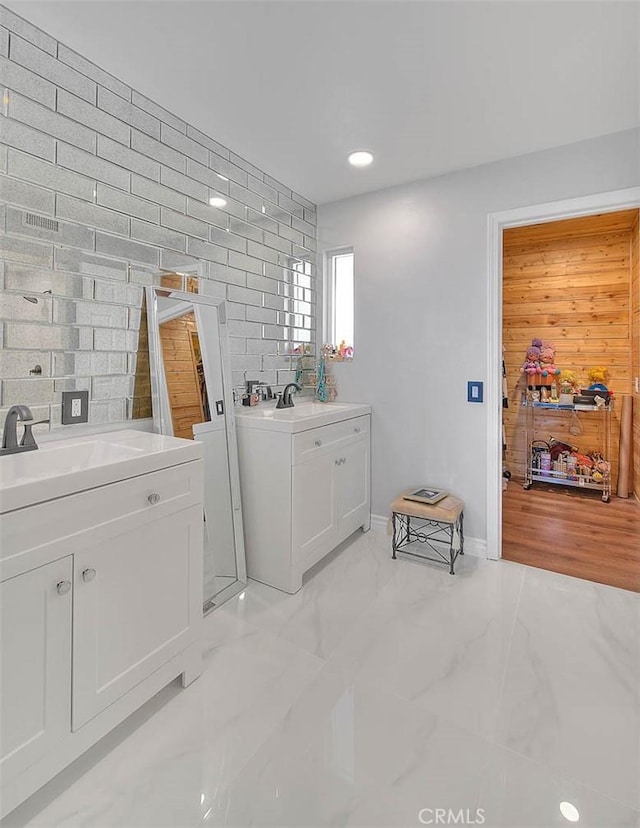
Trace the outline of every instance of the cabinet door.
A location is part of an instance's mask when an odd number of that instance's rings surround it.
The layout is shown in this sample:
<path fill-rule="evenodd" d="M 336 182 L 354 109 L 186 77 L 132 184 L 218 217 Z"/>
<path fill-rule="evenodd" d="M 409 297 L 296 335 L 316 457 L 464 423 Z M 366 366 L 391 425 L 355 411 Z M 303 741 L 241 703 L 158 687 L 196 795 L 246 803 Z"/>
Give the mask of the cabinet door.
<path fill-rule="evenodd" d="M 201 614 L 202 568 L 202 507 L 197 506 L 156 517 L 153 509 L 134 523 L 129 519 L 112 522 L 107 533 L 86 533 L 84 548 L 74 555 L 73 729 L 76 730 L 174 656 L 195 639 Z"/>
<path fill-rule="evenodd" d="M 298 563 L 321 548 L 331 549 L 335 542 L 337 529 L 335 485 L 335 456 L 327 453 L 293 466 L 292 533 L 292 563 Z"/>
<path fill-rule="evenodd" d="M 368 439 L 360 439 L 349 444 L 340 451 L 336 477 L 337 512 L 338 534 L 341 541 L 367 520 L 370 508 L 370 471 L 369 466 L 370 448 Z"/>
<path fill-rule="evenodd" d="M 6 781 L 33 764 L 55 745 L 62 736 L 70 731 L 71 677 L 72 568 L 71 557 L 67 557 L 2 582 L 0 586 L 1 621 L 0 680 L 0 776 Z"/>

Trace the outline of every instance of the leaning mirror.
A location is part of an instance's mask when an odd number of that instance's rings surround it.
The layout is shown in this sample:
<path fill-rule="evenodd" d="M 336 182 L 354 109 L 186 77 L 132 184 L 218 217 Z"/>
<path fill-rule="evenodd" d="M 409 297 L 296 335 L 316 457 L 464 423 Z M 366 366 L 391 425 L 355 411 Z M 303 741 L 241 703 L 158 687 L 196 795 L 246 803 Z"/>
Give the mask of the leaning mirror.
<path fill-rule="evenodd" d="M 203 445 L 204 463 L 204 612 L 210 611 L 246 586 L 246 572 L 236 438 L 234 420 L 225 302 L 185 290 L 163 287 L 146 287 L 152 407 L 154 428 L 158 433 L 200 441 Z"/>

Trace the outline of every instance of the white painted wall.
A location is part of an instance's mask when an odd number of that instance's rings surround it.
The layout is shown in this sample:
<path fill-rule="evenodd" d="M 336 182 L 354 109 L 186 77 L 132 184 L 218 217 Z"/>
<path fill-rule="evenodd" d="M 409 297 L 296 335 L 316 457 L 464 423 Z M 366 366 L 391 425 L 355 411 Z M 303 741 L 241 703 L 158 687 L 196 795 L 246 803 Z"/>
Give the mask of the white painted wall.
<path fill-rule="evenodd" d="M 444 486 L 465 499 L 465 535 L 483 543 L 486 536 L 485 465 L 486 450 L 486 406 L 466 403 L 466 382 L 470 379 L 486 381 L 487 322 L 487 213 L 640 185 L 640 130 L 634 130 L 482 166 L 325 205 L 318 208 L 319 251 L 352 244 L 356 254 L 356 356 L 352 364 L 336 365 L 340 400 L 373 403 L 372 509 L 375 514 L 387 515 L 389 502 L 404 487 L 422 483 Z"/>

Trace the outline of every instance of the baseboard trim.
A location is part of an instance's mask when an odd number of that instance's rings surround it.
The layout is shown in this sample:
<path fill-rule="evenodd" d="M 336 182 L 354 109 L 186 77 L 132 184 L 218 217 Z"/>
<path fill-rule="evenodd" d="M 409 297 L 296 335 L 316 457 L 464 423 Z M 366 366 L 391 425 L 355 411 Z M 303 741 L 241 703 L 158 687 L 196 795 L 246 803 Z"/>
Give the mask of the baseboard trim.
<path fill-rule="evenodd" d="M 473 556 L 483 558 L 487 558 L 487 540 L 465 536 L 464 541 L 464 553 Z"/>
<path fill-rule="evenodd" d="M 376 526 L 377 527 L 386 528 L 390 517 L 386 516 L 373 514 L 371 516 L 371 521 L 372 527 Z"/>
<path fill-rule="evenodd" d="M 487 558 L 487 541 L 483 539 L 465 536 L 464 541 L 464 552 L 475 557 Z M 390 524 L 389 526 L 390 517 L 383 515 L 371 514 L 371 520 L 372 528 L 384 529 L 390 531 Z"/>

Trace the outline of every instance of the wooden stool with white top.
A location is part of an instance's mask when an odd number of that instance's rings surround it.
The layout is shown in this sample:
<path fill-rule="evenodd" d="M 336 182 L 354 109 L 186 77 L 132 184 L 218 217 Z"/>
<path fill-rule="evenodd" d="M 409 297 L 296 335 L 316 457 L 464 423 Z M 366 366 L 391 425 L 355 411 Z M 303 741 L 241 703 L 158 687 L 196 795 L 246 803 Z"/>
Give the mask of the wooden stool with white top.
<path fill-rule="evenodd" d="M 392 502 L 391 506 L 393 531 L 392 556 L 396 560 L 398 552 L 431 561 L 448 564 L 450 574 L 454 574 L 454 565 L 458 555 L 464 555 L 463 520 L 464 502 L 451 494 L 442 500 L 432 505 L 404 499 L 403 495 L 412 491 L 408 490 Z M 431 557 L 418 550 L 421 545 L 426 546 L 439 557 Z"/>

